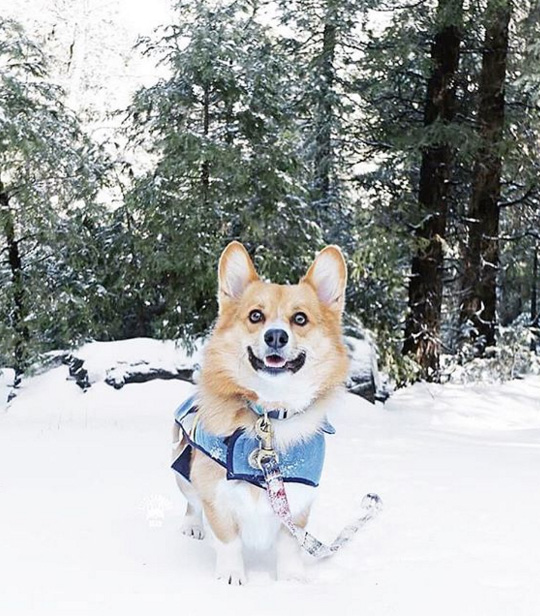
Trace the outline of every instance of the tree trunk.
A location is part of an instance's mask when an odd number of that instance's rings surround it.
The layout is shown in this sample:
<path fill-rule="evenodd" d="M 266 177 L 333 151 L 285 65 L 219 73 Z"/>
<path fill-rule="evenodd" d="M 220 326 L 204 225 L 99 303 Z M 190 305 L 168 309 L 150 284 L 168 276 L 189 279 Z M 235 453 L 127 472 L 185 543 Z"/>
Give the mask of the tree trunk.
<path fill-rule="evenodd" d="M 535 334 L 540 326 L 540 321 L 539 317 L 537 299 L 538 277 L 538 245 L 535 244 L 533 251 L 533 268 L 531 288 L 531 308 L 530 310 L 532 333 L 530 344 L 530 350 L 536 352 L 538 339 Z"/>
<path fill-rule="evenodd" d="M 208 160 L 203 160 L 201 167 L 202 200 L 204 205 L 208 205 L 209 195 L 210 167 Z M 209 133 L 209 125 L 210 119 L 209 115 L 210 97 L 210 88 L 208 84 L 205 83 L 203 97 L 203 134 L 206 138 Z"/>
<path fill-rule="evenodd" d="M 467 218 L 468 230 L 468 239 L 465 252 L 460 319 L 464 339 L 474 343 L 478 353 L 482 354 L 486 347 L 494 345 L 497 321 L 496 310 L 496 288 L 499 263 L 499 204 L 501 192 L 502 142 L 505 114 L 505 98 L 504 94 L 508 48 L 508 32 L 511 8 L 508 0 L 491 0 L 486 10 L 486 28 L 479 87 L 479 101 L 478 118 L 480 145 L 474 164 L 472 194 Z"/>
<path fill-rule="evenodd" d="M 15 233 L 15 226 L 12 212 L 9 206 L 9 196 L 0 181 L 0 217 L 5 237 L 9 268 L 11 274 L 13 306 L 10 321 L 14 335 L 13 360 L 13 367 L 15 371 L 15 384 L 17 384 L 28 365 L 28 354 L 29 332 L 25 320 L 27 315 L 26 296 L 24 285 L 21 255 Z"/>
<path fill-rule="evenodd" d="M 533 249 L 533 272 L 531 290 L 531 322 L 534 323 L 537 319 L 538 315 L 537 300 L 538 271 L 538 247 L 536 244 Z"/>
<path fill-rule="evenodd" d="M 423 378 L 436 379 L 439 370 L 441 310 L 442 303 L 444 243 L 446 232 L 448 204 L 450 197 L 450 180 L 453 157 L 453 149 L 444 136 L 440 142 L 423 149 L 420 173 L 418 201 L 424 220 L 415 232 L 418 249 L 412 261 L 412 270 L 409 285 L 409 313 L 406 325 L 403 352 L 414 356 L 421 368 Z M 426 102 L 424 110 L 424 126 L 429 127 L 436 123 L 448 124 L 454 119 L 456 102 L 455 87 L 455 75 L 458 68 L 461 37 L 462 0 L 439 0 L 438 15 L 443 24 L 436 34 L 431 48 L 432 72 L 428 82 Z"/>
<path fill-rule="evenodd" d="M 314 173 L 314 198 L 326 211 L 332 198 L 332 184 L 333 150 L 332 143 L 333 103 L 333 90 L 335 78 L 335 71 L 334 67 L 337 29 L 334 23 L 325 23 L 323 33 L 322 51 L 320 57 L 320 86 L 318 90 L 317 115 L 315 126 L 316 133 L 315 140 Z"/>

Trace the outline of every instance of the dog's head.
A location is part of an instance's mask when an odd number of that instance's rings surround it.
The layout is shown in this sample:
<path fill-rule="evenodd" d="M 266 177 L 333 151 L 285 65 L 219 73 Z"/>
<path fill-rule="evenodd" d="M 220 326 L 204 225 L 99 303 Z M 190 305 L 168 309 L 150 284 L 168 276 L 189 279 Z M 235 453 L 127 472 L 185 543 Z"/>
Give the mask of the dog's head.
<path fill-rule="evenodd" d="M 208 349 L 206 367 L 211 372 L 208 376 L 221 388 L 236 389 L 253 398 L 297 408 L 305 407 L 318 396 L 343 382 L 347 369 L 346 352 L 342 341 L 341 326 L 346 280 L 346 265 L 340 249 L 335 246 L 329 246 L 320 252 L 302 280 L 297 285 L 279 285 L 261 281 L 245 248 L 238 242 L 231 242 L 224 251 L 219 262 L 219 317 Z"/>

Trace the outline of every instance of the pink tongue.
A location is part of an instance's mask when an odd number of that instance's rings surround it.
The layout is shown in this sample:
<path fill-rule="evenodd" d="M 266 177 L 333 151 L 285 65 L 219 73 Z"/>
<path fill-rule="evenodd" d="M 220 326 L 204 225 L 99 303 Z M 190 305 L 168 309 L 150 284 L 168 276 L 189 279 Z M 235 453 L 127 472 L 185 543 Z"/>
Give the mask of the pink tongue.
<path fill-rule="evenodd" d="M 265 357 L 264 361 L 267 366 L 272 367 L 281 367 L 285 365 L 286 361 L 286 360 L 280 357 L 275 355 L 273 355 Z"/>

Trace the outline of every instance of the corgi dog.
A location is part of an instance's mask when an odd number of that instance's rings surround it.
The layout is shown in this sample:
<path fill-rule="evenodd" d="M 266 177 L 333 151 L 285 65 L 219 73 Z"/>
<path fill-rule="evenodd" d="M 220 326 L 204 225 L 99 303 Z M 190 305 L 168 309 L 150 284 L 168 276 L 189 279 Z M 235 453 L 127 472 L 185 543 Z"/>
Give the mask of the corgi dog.
<path fill-rule="evenodd" d="M 302 451 L 301 460 L 294 460 L 296 448 L 325 431 L 327 412 L 339 402 L 348 369 L 348 357 L 342 338 L 341 324 L 347 276 L 345 260 L 338 246 L 329 246 L 321 251 L 298 284 L 282 285 L 261 281 L 243 244 L 235 241 L 226 247 L 218 263 L 219 317 L 204 352 L 199 382 L 189 413 L 195 409 L 193 426 L 187 430 L 182 422 L 175 422 L 173 452 L 177 483 L 188 502 L 183 533 L 201 540 L 208 529 L 213 537 L 216 551 L 216 576 L 232 586 L 246 583 L 243 548 L 275 550 L 277 579 L 305 579 L 303 562 L 298 544 L 273 511 L 263 485 L 241 471 L 239 479 L 230 468 L 229 454 L 211 453 L 214 448 L 229 448 L 238 435 L 252 437 L 260 409 L 267 413 L 273 428 L 275 450 L 279 456 L 292 457 L 292 467 L 298 462 L 310 465 L 309 449 Z M 287 495 L 294 523 L 302 529 L 307 525 L 318 477 L 287 478 Z M 209 444 L 206 448 L 191 440 L 195 429 Z"/>

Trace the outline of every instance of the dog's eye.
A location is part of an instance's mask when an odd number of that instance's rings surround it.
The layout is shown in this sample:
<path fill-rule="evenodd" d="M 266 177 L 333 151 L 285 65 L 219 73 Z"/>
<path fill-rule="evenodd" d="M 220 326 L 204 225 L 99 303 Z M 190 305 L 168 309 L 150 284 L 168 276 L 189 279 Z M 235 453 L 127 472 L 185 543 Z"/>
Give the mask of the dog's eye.
<path fill-rule="evenodd" d="M 293 323 L 297 325 L 302 326 L 306 325 L 308 321 L 308 319 L 305 313 L 301 312 L 298 312 L 293 315 L 292 319 Z"/>
<path fill-rule="evenodd" d="M 252 310 L 249 314 L 249 319 L 251 323 L 258 323 L 263 321 L 264 317 L 263 313 L 259 310 Z"/>

